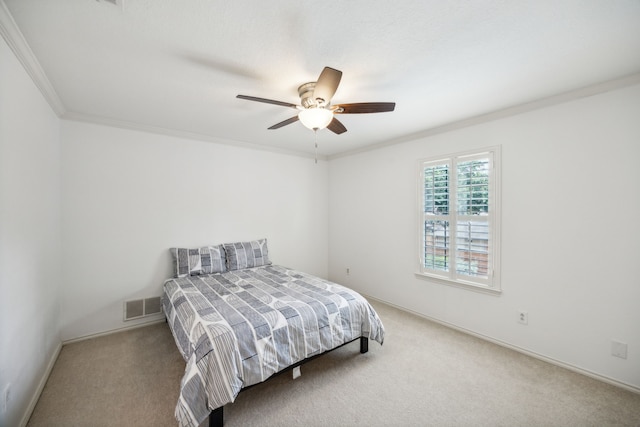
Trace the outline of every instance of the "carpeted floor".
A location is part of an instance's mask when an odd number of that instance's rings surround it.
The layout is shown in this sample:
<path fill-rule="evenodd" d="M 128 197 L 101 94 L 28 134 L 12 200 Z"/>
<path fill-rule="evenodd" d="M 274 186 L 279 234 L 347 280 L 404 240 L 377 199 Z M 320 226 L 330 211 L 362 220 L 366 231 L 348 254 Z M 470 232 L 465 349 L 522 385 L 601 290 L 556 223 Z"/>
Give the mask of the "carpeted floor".
<path fill-rule="evenodd" d="M 555 426 L 640 426 L 640 395 L 606 384 L 450 329 L 373 300 L 373 304 L 387 328 L 384 346 L 370 341 L 368 354 L 360 354 L 357 341 L 302 366 L 302 376 L 294 381 L 290 373 L 276 377 L 239 395 L 235 402 L 225 407 L 225 426 Z M 162 323 L 64 346 L 27 426 L 176 426 L 173 415 L 184 365 L 167 325 Z"/>

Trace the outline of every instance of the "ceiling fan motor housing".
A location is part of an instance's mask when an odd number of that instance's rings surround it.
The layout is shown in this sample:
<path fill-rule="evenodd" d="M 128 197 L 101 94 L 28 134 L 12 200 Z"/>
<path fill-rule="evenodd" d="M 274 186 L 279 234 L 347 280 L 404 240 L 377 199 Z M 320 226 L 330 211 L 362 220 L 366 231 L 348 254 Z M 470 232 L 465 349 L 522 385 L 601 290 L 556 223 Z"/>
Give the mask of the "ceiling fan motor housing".
<path fill-rule="evenodd" d="M 308 82 L 299 86 L 298 91 L 299 95 L 301 99 L 301 104 L 305 109 L 320 106 L 318 102 L 313 98 L 314 90 L 315 90 L 316 82 Z"/>

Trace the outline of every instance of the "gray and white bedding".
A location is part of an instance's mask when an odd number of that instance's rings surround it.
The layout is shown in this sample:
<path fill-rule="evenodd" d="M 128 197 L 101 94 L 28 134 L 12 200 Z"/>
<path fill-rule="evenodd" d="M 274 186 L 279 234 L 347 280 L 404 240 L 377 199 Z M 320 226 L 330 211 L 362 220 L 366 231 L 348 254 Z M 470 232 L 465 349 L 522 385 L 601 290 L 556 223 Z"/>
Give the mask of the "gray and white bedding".
<path fill-rule="evenodd" d="M 198 426 L 212 410 L 233 401 L 242 388 L 262 382 L 274 374 L 302 360 L 317 355 L 360 337 L 366 337 L 382 344 L 384 337 L 384 328 L 376 312 L 362 296 L 350 289 L 305 273 L 274 265 L 263 265 L 258 267 L 235 270 L 214 274 L 188 275 L 167 280 L 164 284 L 163 307 L 175 340 L 186 362 L 186 366 L 175 414 L 180 426 Z"/>

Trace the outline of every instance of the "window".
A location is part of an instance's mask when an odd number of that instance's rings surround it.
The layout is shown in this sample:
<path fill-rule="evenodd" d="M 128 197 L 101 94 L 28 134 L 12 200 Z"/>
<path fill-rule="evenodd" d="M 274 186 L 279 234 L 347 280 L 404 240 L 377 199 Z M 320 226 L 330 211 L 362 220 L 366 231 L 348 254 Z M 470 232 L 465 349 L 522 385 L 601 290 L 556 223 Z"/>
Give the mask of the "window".
<path fill-rule="evenodd" d="M 420 275 L 440 279 L 448 283 L 500 292 L 499 273 L 499 246 L 500 240 L 499 223 L 499 161 L 500 155 L 499 146 L 484 150 L 432 159 L 427 159 L 420 162 L 419 185 L 420 193 L 419 212 L 420 222 L 419 241 Z"/>

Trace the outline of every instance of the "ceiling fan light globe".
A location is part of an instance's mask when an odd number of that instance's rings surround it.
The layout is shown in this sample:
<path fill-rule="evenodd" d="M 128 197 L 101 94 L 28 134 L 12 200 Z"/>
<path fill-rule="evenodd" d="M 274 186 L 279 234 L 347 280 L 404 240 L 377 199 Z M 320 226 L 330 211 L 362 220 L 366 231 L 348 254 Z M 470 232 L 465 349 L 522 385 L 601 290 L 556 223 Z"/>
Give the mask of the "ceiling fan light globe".
<path fill-rule="evenodd" d="M 317 130 L 326 128 L 333 119 L 333 111 L 323 108 L 309 108 L 301 111 L 298 115 L 299 119 L 306 128 L 313 130 Z"/>

